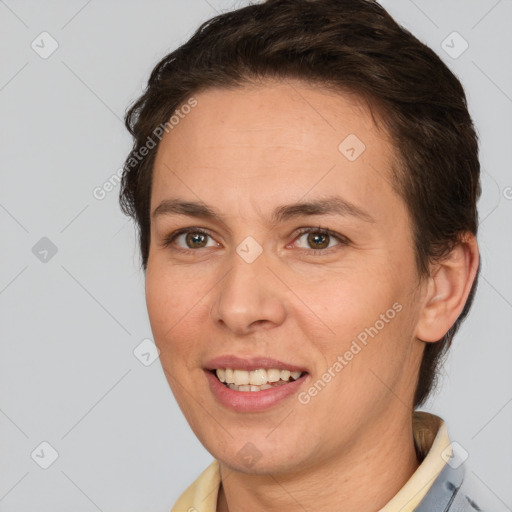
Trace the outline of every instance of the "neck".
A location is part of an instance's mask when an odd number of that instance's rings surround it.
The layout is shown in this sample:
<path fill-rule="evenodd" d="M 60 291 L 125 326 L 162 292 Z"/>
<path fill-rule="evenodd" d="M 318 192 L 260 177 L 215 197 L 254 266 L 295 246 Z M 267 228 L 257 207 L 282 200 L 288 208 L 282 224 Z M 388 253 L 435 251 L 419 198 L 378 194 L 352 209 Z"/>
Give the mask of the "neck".
<path fill-rule="evenodd" d="M 219 491 L 217 508 L 218 512 L 239 512 L 257 510 L 288 512 L 300 510 L 336 510 L 366 512 L 376 512 L 386 505 L 403 486 L 412 475 L 419 465 L 417 458 L 412 431 L 412 424 L 410 416 L 398 424 L 389 424 L 383 428 L 368 432 L 354 443 L 353 448 L 342 456 L 332 455 L 306 470 L 292 474 L 278 474 L 252 475 L 230 470 L 225 464 L 220 463 L 222 485 Z"/>

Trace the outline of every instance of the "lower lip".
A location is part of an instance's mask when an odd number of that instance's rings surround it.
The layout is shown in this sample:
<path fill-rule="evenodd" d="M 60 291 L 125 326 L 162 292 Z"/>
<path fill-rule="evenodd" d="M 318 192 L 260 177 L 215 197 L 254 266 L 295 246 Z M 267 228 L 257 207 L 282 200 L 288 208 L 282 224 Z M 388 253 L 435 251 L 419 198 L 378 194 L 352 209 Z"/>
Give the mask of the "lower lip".
<path fill-rule="evenodd" d="M 222 405 L 238 412 L 257 412 L 267 410 L 288 398 L 296 393 L 307 377 L 307 373 L 298 379 L 287 384 L 279 385 L 265 390 L 252 392 L 247 392 L 232 390 L 218 380 L 218 378 L 210 371 L 205 371 L 211 391 Z"/>

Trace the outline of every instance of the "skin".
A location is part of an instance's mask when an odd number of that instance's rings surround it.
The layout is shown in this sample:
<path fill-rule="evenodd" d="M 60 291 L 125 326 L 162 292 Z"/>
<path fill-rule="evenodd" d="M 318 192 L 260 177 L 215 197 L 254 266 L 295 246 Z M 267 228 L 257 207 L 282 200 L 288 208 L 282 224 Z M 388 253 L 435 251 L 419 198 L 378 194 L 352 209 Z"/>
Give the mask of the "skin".
<path fill-rule="evenodd" d="M 432 269 L 432 276 L 421 280 L 417 272 L 410 219 L 406 206 L 390 184 L 392 160 L 395 150 L 387 135 L 376 126 L 369 111 L 354 96 L 316 89 L 300 81 L 262 83 L 228 90 L 210 89 L 195 95 L 199 105 L 161 140 L 155 161 L 151 213 L 163 200 L 173 198 L 203 202 L 221 211 L 222 221 L 173 214 L 152 216 L 150 249 L 146 275 L 146 298 L 150 321 L 164 371 L 177 401 L 195 434 L 220 464 L 223 482 L 218 498 L 218 511 L 273 511 L 310 510 L 378 511 L 396 494 L 418 467 L 413 443 L 411 417 L 414 391 L 425 342 L 438 341 L 455 320 L 463 307 L 478 265 L 476 242 L 469 234 L 447 259 Z M 347 351 L 358 334 L 374 324 L 396 302 L 403 308 L 306 406 L 294 395 L 262 413 L 240 413 L 222 406 L 211 392 L 203 369 L 207 361 L 215 356 L 231 354 L 243 357 L 266 356 L 307 368 L 309 374 L 300 391 L 306 390 Z M 372 221 L 349 215 L 332 214 L 296 217 L 272 225 L 270 217 L 276 206 L 338 195 L 367 213 Z M 200 227 L 208 231 L 204 246 L 188 244 L 184 234 L 165 247 L 165 238 L 178 229 Z M 355 134 L 367 147 L 355 161 L 349 161 L 337 148 L 349 134 Z M 248 235 L 254 238 L 264 251 L 253 263 L 247 263 L 235 250 Z M 331 236 L 318 241 L 296 231 L 309 226 L 313 234 L 320 225 L 348 239 L 343 244 Z M 237 452 L 250 441 L 262 456 L 252 467 L 246 467 Z"/>

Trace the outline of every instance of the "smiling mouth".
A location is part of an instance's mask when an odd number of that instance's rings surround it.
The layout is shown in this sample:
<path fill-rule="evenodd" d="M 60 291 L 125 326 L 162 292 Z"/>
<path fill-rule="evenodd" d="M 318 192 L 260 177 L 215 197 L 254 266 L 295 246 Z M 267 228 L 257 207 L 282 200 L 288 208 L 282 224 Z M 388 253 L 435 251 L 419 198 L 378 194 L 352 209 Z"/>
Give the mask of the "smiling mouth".
<path fill-rule="evenodd" d="M 285 370 L 281 370 L 273 368 L 267 369 L 258 369 L 250 371 L 240 369 L 224 368 L 211 371 L 218 379 L 222 383 L 231 390 L 247 392 L 257 392 L 266 390 L 278 386 L 284 385 L 297 380 L 307 373 L 306 372 Z"/>

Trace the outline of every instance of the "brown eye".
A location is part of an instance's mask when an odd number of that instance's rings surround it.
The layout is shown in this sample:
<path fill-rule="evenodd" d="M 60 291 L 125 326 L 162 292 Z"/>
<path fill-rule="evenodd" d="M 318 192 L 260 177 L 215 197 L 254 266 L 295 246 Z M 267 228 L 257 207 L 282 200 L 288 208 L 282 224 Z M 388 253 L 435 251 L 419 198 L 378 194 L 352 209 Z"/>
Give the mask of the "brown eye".
<path fill-rule="evenodd" d="M 214 239 L 204 230 L 197 228 L 188 228 L 186 229 L 182 229 L 169 235 L 163 242 L 164 247 L 184 252 L 191 251 L 191 252 L 205 248 L 218 246 Z"/>
<path fill-rule="evenodd" d="M 189 232 L 185 234 L 185 242 L 188 248 L 192 248 L 192 249 L 205 247 L 208 234 L 207 235 L 203 233 L 197 232 Z"/>
<path fill-rule="evenodd" d="M 329 253 L 331 249 L 340 248 L 349 244 L 350 242 L 347 238 L 340 234 L 324 228 L 302 228 L 299 232 L 299 234 L 296 239 L 298 246 L 305 251 L 316 252 L 319 254 L 324 253 Z"/>
<path fill-rule="evenodd" d="M 323 249 L 329 246 L 329 235 L 321 233 L 310 232 L 307 237 L 307 241 L 311 248 L 316 249 Z"/>

